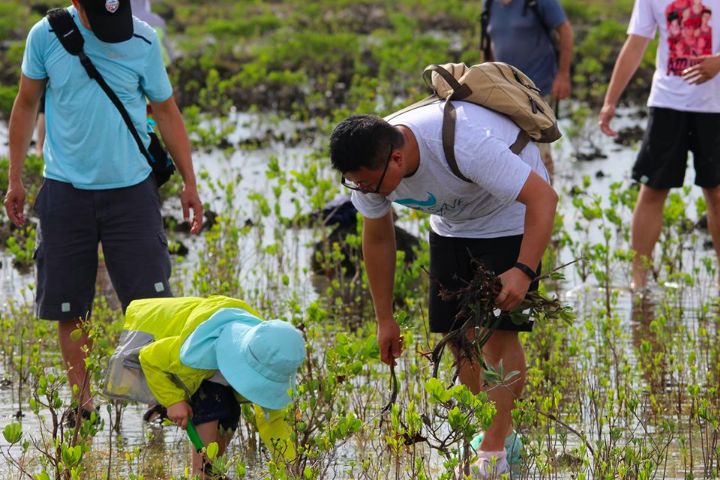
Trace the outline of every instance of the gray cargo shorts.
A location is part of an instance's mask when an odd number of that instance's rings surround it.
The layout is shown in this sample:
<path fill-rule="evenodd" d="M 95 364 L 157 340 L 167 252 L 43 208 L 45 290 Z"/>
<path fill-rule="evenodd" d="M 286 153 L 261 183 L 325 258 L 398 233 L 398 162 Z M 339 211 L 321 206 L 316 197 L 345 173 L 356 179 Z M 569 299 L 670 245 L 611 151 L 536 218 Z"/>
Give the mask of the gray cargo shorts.
<path fill-rule="evenodd" d="M 154 180 L 151 176 L 138 184 L 123 188 L 100 190 L 80 190 L 69 183 L 45 179 L 37 197 L 34 208 L 39 220 L 35 255 L 37 275 L 36 309 L 38 318 L 49 320 L 63 320 L 85 318 L 91 313 L 98 265 L 98 244 L 102 244 L 103 255 L 111 281 L 124 310 L 134 299 L 172 296 L 169 284 L 171 265 L 160 209 L 160 199 Z"/>

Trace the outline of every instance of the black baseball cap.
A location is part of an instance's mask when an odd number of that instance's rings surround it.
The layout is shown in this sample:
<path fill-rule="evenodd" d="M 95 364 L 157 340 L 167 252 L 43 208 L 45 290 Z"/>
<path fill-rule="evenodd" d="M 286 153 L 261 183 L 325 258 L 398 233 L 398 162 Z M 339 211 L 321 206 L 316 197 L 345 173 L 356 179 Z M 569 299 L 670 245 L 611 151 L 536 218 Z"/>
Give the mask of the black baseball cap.
<path fill-rule="evenodd" d="M 131 39 L 133 34 L 133 20 L 130 0 L 79 0 L 80 4 L 86 12 L 92 31 L 99 40 L 109 43 L 118 43 Z"/>

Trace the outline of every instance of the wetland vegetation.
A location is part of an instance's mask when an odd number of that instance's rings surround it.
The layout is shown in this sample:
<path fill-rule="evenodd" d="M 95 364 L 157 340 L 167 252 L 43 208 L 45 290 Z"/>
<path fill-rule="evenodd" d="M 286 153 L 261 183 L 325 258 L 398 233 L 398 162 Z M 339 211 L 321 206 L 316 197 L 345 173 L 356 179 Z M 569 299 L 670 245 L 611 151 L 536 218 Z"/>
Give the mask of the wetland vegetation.
<path fill-rule="evenodd" d="M 379 360 L 372 309 L 360 255 L 360 226 L 338 238 L 318 212 L 342 191 L 326 154 L 331 126 L 352 112 L 385 114 L 425 95 L 420 73 L 426 64 L 450 61 L 478 62 L 480 3 L 457 0 L 178 1 L 154 0 L 153 9 L 165 18 L 176 55 L 170 71 L 194 145 L 203 201 L 218 215 L 197 239 L 184 234 L 175 200 L 178 184 L 163 187 L 171 239 L 188 247 L 184 256 L 176 256 L 173 287 L 176 295 L 226 295 L 242 298 L 271 318 L 286 318 L 302 330 L 308 342 L 308 357 L 287 416 L 299 456 L 291 463 L 272 461 L 262 448 L 249 409 L 225 457 L 206 451 L 217 471 L 232 478 L 306 479 L 345 478 L 452 479 L 472 437 L 489 423 L 495 408 L 487 399 L 453 383 L 451 361 L 444 357 L 435 379 L 430 355 L 440 338 L 427 333 L 427 218 L 412 210 L 398 209 L 400 225 L 422 239 L 409 262 L 400 254 L 395 298 L 406 349 L 395 370 L 397 385 L 395 402 L 390 372 Z M 716 263 L 707 232 L 697 222 L 706 208 L 688 186 L 671 194 L 663 219 L 666 225 L 656 251 L 653 288 L 641 298 L 629 293 L 629 221 L 638 190 L 627 180 L 630 164 L 612 160 L 632 156 L 644 121 L 628 113 L 622 146 L 598 141 L 594 121 L 617 53 L 624 40 L 632 1 L 563 0 L 576 32 L 573 101 L 560 106 L 564 138 L 558 146 L 557 189 L 562 198 L 552 244 L 543 263 L 549 268 L 580 259 L 541 284 L 542 293 L 574 308 L 570 323 L 555 317 L 539 320 L 533 333 L 522 337 L 528 360 L 528 381 L 514 416 L 526 448 L 512 479 L 707 479 L 720 477 L 720 323 Z M 68 429 L 63 422 L 71 404 L 53 325 L 34 319 L 32 276 L 13 274 L 14 282 L 4 281 L 0 323 L 0 430 L 0 479 L 128 478 L 133 479 L 188 478 L 187 441 L 175 426 L 141 425 L 139 408 L 98 397 L 97 420 Z M 26 31 L 48 8 L 65 4 L 54 0 L 0 0 L 0 116 L 6 118 L 14 100 Z M 123 323 L 111 295 L 99 295 L 86 328 L 94 343 L 87 363 L 92 387 L 99 393 L 103 371 Z M 0 235 L 6 248 L 3 269 L 32 269 L 34 225 L 16 231 L 3 215 Z M 632 106 L 644 101 L 653 69 L 652 47 L 623 99 Z M 30 155 L 25 167 L 30 205 L 40 183 L 42 160 Z M 7 159 L 1 159 L 0 187 L 7 186 Z M 509 372 L 495 371 L 495 388 L 502 388 Z"/>

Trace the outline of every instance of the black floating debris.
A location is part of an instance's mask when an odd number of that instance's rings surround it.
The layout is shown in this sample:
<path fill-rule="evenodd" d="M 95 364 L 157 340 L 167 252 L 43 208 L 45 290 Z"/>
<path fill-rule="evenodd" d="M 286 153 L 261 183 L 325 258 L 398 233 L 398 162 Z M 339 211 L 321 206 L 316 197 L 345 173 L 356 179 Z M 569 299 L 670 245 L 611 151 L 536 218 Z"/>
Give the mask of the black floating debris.
<path fill-rule="evenodd" d="M 576 151 L 573 156 L 579 161 L 591 161 L 601 159 L 606 159 L 607 155 L 601 150 L 596 146 L 593 145 L 591 148 L 581 151 Z"/>
<path fill-rule="evenodd" d="M 633 125 L 619 130 L 617 135 L 614 140 L 614 143 L 625 146 L 631 146 L 639 142 L 643 137 L 645 130 L 641 127 L 637 125 Z"/>
<path fill-rule="evenodd" d="M 583 189 L 576 185 L 573 185 L 569 191 L 570 196 L 575 196 L 579 195 L 583 193 Z"/>
<path fill-rule="evenodd" d="M 165 229 L 171 231 L 178 233 L 190 233 L 190 222 L 184 220 L 180 222 L 172 216 L 167 216 L 163 218 Z M 211 229 L 217 222 L 218 214 L 211 210 L 206 210 L 203 215 L 205 219 L 202 225 L 202 230 Z"/>
<path fill-rule="evenodd" d="M 171 255 L 185 256 L 190 252 L 187 246 L 181 242 L 176 240 L 172 240 L 168 242 L 168 250 Z"/>

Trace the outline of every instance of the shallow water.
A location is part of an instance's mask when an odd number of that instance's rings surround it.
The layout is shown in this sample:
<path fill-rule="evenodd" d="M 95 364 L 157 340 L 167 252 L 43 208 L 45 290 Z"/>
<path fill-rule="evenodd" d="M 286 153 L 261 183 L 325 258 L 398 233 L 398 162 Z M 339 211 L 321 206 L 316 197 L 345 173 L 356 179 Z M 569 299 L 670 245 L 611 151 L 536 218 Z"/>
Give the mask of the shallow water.
<path fill-rule="evenodd" d="M 249 151 L 236 151 L 227 159 L 218 151 L 202 152 L 194 155 L 197 172 L 205 171 L 210 179 L 238 179 L 237 205 L 248 205 L 247 196 L 251 191 L 271 195 L 271 183 L 265 179 L 265 169 L 270 155 L 277 155 L 284 169 L 302 169 L 305 156 L 311 152 L 313 145 L 301 143 L 293 147 L 285 147 L 281 142 L 271 141 L 267 148 Z M 598 133 L 594 139 L 610 158 L 584 162 L 571 159 L 572 146 L 567 138 L 556 144 L 556 190 L 564 192 L 581 183 L 582 176 L 592 177 L 588 192 L 605 195 L 614 181 L 628 181 L 630 169 L 634 160 L 636 148 L 617 146 Z M 176 427 L 167 427 L 160 430 L 142 424 L 141 417 L 144 407 L 130 405 L 123 416 L 122 439 L 125 452 L 135 447 L 146 449 L 148 432 L 159 432 L 151 450 L 165 460 L 167 470 L 180 474 L 185 463 L 181 459 L 187 450 L 184 436 Z M 641 342 L 647 334 L 648 317 L 633 307 L 634 301 L 628 287 L 628 266 L 621 266 L 612 273 L 612 285 L 619 295 L 615 307 L 622 329 L 632 333 L 620 344 L 634 365 L 635 361 L 632 345 Z M 561 283 L 561 296 L 578 310 L 580 315 L 605 293 L 592 281 L 582 282 L 575 268 L 569 267 L 565 270 L 566 280 Z M 302 126 L 286 120 L 277 126 L 263 116 L 235 114 L 232 119 L 239 126 L 228 140 L 234 144 L 269 129 L 277 128 L 289 133 Z M 15 300 L 22 296 L 28 300 L 33 296 L 26 289 L 33 277 L 15 272 L 5 254 L 0 275 L 0 297 Z M 312 239 L 312 231 L 288 231 L 288 241 L 283 244 L 285 255 L 297 273 L 307 268 L 310 251 L 307 245 Z M 11 420 L 18 407 L 14 389 L 0 390 L 0 429 Z M 183 239 L 191 244 L 191 254 L 175 267 L 176 275 L 186 279 L 203 250 L 202 239 Z M 262 265 L 254 264 L 254 246 L 247 245 L 243 255 L 245 282 L 262 284 Z M 339 449 L 333 477 L 343 478 L 343 467 L 358 456 L 361 444 L 352 441 Z M 319 295 L 311 282 L 301 282 L 281 294 L 296 296 L 305 306 Z M 700 293 L 683 296 L 688 328 L 697 328 L 697 317 L 692 310 L 698 305 L 697 297 Z M 563 193 L 561 209 L 569 226 L 577 214 L 572 205 L 570 195 Z M 622 111 L 614 127 L 618 128 L 639 123 L 630 111 Z M 658 298 L 668 295 L 673 288 L 673 284 L 653 286 L 653 294 Z M 207 197 L 207 182 L 201 180 L 201 192 L 212 207 L 222 205 L 222 199 Z M 291 215 L 295 207 L 290 197 L 282 196 L 281 207 L 283 214 Z M 38 431 L 35 416 L 30 415 L 22 421 L 25 432 Z M 422 449 L 424 454 L 430 456 L 440 472 L 441 460 L 437 453 Z M 238 222 L 252 217 L 253 213 L 249 208 L 241 207 Z M 572 260 L 572 252 L 565 250 L 560 253 L 560 263 Z M 108 434 L 107 429 L 96 437 L 95 444 L 102 445 Z M 664 478 L 682 478 L 671 473 L 680 469 L 671 465 Z M 0 470 L 13 479 L 12 469 L 3 463 Z M 701 235 L 693 250 L 700 253 L 705 235 Z M 593 229 L 588 240 L 598 241 L 600 233 Z M 685 184 L 691 184 L 694 175 L 690 166 Z M 269 227 L 260 241 L 272 241 Z M 572 425 L 581 431 L 589 427 L 580 422 Z M 577 439 L 570 437 L 568 447 L 578 446 Z M 5 440 L 0 435 L 0 449 L 8 449 Z M 672 379 L 668 378 L 664 388 L 673 389 Z M 691 199 L 700 196 L 699 188 L 691 192 Z M 0 138 L 7 134 L 5 127 L 0 124 Z M 177 205 L 171 203 L 165 208 L 177 210 Z M 107 423 L 109 419 L 103 409 L 103 415 Z M 4 147 L 0 141 L 0 156 Z M 669 457 L 678 458 L 674 451 Z M 643 127 L 646 120 L 638 120 Z M 569 472 L 566 478 L 574 478 Z"/>

